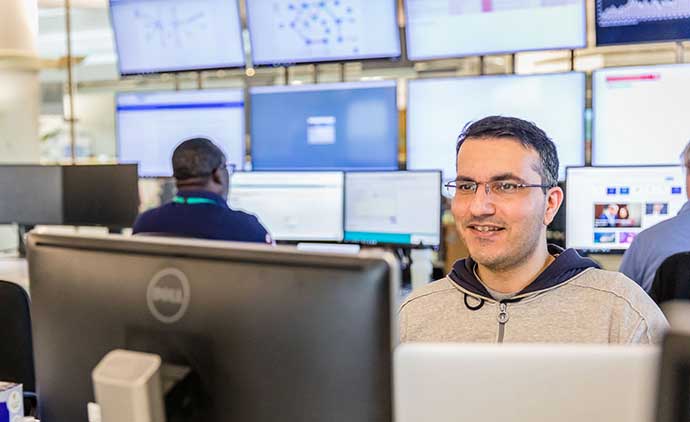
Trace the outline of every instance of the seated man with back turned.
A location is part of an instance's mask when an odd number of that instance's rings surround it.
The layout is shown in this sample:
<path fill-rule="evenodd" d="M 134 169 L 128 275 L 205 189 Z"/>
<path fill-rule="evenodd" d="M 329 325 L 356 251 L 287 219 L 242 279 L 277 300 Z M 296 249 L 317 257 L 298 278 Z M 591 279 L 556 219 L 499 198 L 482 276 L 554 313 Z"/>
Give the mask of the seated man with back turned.
<path fill-rule="evenodd" d="M 636 236 L 629 248 L 625 253 L 621 262 L 620 271 L 642 286 L 647 292 L 651 291 L 656 272 L 665 259 L 676 253 L 690 251 L 690 200 L 683 205 L 677 216 L 661 222 L 643 231 Z M 690 143 L 688 143 L 681 154 L 681 159 L 686 172 L 685 184 L 687 197 L 690 198 L 690 175 L 687 170 L 690 166 Z"/>
<path fill-rule="evenodd" d="M 400 333 L 402 342 L 568 342 L 591 343 L 658 343 L 668 325 L 661 311 L 640 287 L 622 274 L 600 270 L 593 261 L 580 257 L 574 249 L 564 250 L 546 243 L 546 227 L 553 219 L 563 200 L 563 191 L 557 186 L 558 160 L 555 144 L 534 124 L 516 118 L 492 116 L 467 125 L 459 137 L 456 148 L 457 178 L 446 185 L 453 193 L 452 209 L 457 229 L 467 246 L 470 257 L 456 262 L 448 276 L 413 292 L 400 308 Z"/>
<path fill-rule="evenodd" d="M 271 237 L 255 216 L 239 211 L 232 210 L 227 203 L 230 175 L 224 153 L 208 139 L 196 138 L 182 142 L 175 150 L 172 157 L 173 172 L 178 192 L 171 203 L 146 211 L 137 218 L 133 227 L 133 233 L 167 234 L 180 236 L 220 240 L 267 243 L 272 243 Z"/>

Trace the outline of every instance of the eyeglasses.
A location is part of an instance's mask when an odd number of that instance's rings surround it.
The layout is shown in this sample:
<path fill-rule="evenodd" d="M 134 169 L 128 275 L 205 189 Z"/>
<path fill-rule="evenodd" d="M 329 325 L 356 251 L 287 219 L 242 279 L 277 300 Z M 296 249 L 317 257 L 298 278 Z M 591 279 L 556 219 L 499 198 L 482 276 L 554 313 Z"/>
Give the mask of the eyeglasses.
<path fill-rule="evenodd" d="M 220 168 L 224 168 L 223 167 L 227 170 L 229 174 L 233 174 L 235 172 L 236 168 L 236 164 L 232 163 L 226 163 L 225 165 L 220 167 Z"/>
<path fill-rule="evenodd" d="M 518 183 L 514 181 L 501 181 L 483 182 L 461 181 L 450 181 L 444 185 L 449 195 L 458 197 L 467 198 L 474 195 L 480 185 L 484 185 L 485 193 L 494 195 L 498 197 L 511 197 L 521 192 L 526 188 L 549 188 L 554 187 L 550 185 Z"/>

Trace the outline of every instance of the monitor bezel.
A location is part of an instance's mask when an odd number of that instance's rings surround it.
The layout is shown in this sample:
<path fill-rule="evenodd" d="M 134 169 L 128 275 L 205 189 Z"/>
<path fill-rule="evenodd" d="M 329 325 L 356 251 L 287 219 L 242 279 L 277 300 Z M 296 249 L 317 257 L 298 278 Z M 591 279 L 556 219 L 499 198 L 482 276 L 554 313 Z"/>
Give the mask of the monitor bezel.
<path fill-rule="evenodd" d="M 570 190 L 568 186 L 568 173 L 570 169 L 622 169 L 645 168 L 678 168 L 683 167 L 680 165 L 665 164 L 661 165 L 608 165 L 596 166 L 592 165 L 588 166 L 567 166 L 566 171 L 565 190 L 566 194 Z M 626 252 L 628 248 L 581 248 L 574 246 L 568 246 L 568 216 L 569 214 L 566 208 L 566 228 L 564 232 L 565 238 L 565 243 L 568 248 L 572 248 L 586 255 L 594 255 L 598 254 L 607 255 L 622 255 Z"/>
<path fill-rule="evenodd" d="M 344 197 L 344 207 L 343 232 L 344 238 L 343 243 L 348 244 L 357 244 L 365 246 L 380 246 L 411 249 L 430 249 L 438 251 L 443 243 L 443 226 L 442 222 L 444 197 L 441 192 L 443 188 L 443 183 L 442 170 L 432 169 L 417 169 L 411 170 L 388 171 L 384 170 L 362 171 L 355 171 L 345 172 Z M 347 208 L 346 204 L 347 198 L 347 177 L 348 173 L 359 174 L 375 174 L 379 173 L 400 174 L 414 174 L 423 173 L 432 174 L 437 173 L 439 182 L 438 201 L 438 233 L 439 243 L 434 245 L 428 244 L 397 243 L 395 242 L 379 242 L 351 241 L 345 240 L 347 221 Z"/>
<path fill-rule="evenodd" d="M 164 69 L 152 69 L 136 71 L 123 71 L 120 56 L 121 47 L 118 42 L 117 31 L 112 11 L 112 0 L 108 0 L 108 11 L 109 19 L 113 34 L 113 41 L 115 49 L 117 67 L 119 75 L 124 78 L 131 77 L 163 74 L 168 73 L 174 74 L 188 72 L 196 72 L 220 70 L 241 69 L 246 68 L 246 48 L 242 34 L 242 27 L 239 0 L 221 0 L 224 1 L 232 1 L 236 7 L 238 17 L 237 26 L 239 30 L 240 45 L 242 50 L 242 63 L 231 63 L 215 65 L 205 65 L 186 67 L 172 67 Z"/>
<path fill-rule="evenodd" d="M 387 61 L 394 62 L 403 60 L 403 52 L 402 41 L 400 35 L 400 28 L 397 22 L 399 13 L 398 1 L 394 0 L 386 0 L 394 3 L 394 19 L 395 36 L 397 39 L 398 51 L 398 55 L 374 55 L 345 58 L 330 58 L 323 60 L 297 60 L 289 62 L 256 62 L 251 25 L 251 13 L 249 12 L 251 0 L 245 0 L 246 12 L 246 26 L 249 36 L 249 42 L 252 46 L 251 53 L 252 66 L 255 68 L 265 68 L 288 67 L 299 65 L 313 65 L 358 62 L 366 62 Z"/>
<path fill-rule="evenodd" d="M 414 58 L 410 56 L 410 37 L 408 5 L 409 0 L 404 0 L 405 36 L 407 59 L 413 62 L 446 59 L 460 58 L 492 55 L 513 54 L 523 52 L 532 52 L 562 50 L 573 50 L 587 47 L 587 23 L 586 2 L 582 0 L 583 18 L 581 23 L 582 27 L 582 42 L 571 46 L 565 46 L 541 48 L 512 50 L 492 51 L 482 51 L 464 54 L 449 54 L 429 55 L 425 56 L 421 55 Z"/>

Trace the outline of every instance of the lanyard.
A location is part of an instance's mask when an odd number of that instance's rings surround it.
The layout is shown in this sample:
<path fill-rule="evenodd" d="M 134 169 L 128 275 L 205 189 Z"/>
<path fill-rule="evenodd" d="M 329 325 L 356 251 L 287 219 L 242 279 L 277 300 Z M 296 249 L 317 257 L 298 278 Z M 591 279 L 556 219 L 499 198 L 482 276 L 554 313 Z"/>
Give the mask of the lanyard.
<path fill-rule="evenodd" d="M 175 196 L 172 200 L 173 203 L 180 204 L 196 205 L 201 204 L 210 204 L 218 206 L 220 205 L 216 201 L 208 198 L 196 197 L 187 197 Z"/>

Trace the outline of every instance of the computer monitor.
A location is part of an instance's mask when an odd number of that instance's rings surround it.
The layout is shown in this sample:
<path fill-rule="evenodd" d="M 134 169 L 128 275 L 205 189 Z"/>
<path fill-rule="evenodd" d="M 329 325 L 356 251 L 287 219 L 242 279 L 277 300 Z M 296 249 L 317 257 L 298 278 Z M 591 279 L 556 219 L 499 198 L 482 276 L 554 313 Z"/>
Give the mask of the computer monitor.
<path fill-rule="evenodd" d="M 251 150 L 253 169 L 258 170 L 394 170 L 398 168 L 398 119 L 396 85 L 395 81 L 260 87 L 250 88 L 251 106 Z"/>
<path fill-rule="evenodd" d="M 49 224 L 61 224 L 63 220 L 62 179 L 62 172 L 60 166 L 26 165 L 0 165 L 0 224 L 9 224 L 16 223 L 24 225 Z"/>
<path fill-rule="evenodd" d="M 566 166 L 584 165 L 585 155 L 584 111 L 585 107 L 585 73 L 565 73 L 561 74 L 522 76 L 492 76 L 410 80 L 408 90 L 407 123 L 407 169 L 442 169 L 444 180 L 454 179 L 456 174 L 456 141 L 463 128 L 467 123 L 492 115 L 512 116 L 532 121 L 547 133 L 557 147 L 560 164 L 559 178 L 564 179 Z"/>
<path fill-rule="evenodd" d="M 345 178 L 345 241 L 369 244 L 388 244 L 412 246 L 440 246 L 441 195 L 441 171 L 402 171 L 398 172 L 347 172 Z"/>
<path fill-rule="evenodd" d="M 245 135 L 244 94 L 242 89 L 211 89 L 207 90 L 135 92 L 119 93 L 117 97 L 116 113 L 118 145 L 118 154 L 120 161 L 140 163 L 140 174 L 144 177 L 172 177 L 171 157 L 176 146 L 184 140 L 196 137 L 204 137 L 210 139 L 222 149 L 229 163 L 235 164 L 238 169 L 242 169 L 245 159 Z"/>
<path fill-rule="evenodd" d="M 306 253 L 293 248 L 186 239 L 161 238 L 64 236 L 32 233 L 29 237 L 29 271 L 31 279 L 33 333 L 41 422 L 87 421 L 87 403 L 94 400 L 91 372 L 105 354 L 116 348 L 159 354 L 165 363 L 189 367 L 201 383 L 195 390 L 199 405 L 187 420 L 262 422 L 275 420 L 391 422 L 391 360 L 397 327 L 393 324 L 399 275 L 393 256 L 372 251 L 355 256 Z"/>
<path fill-rule="evenodd" d="M 638 167 L 576 167 L 567 169 L 566 188 L 567 199 L 566 220 L 566 246 L 592 252 L 621 252 L 628 248 L 635 237 L 641 231 L 676 215 L 687 200 L 685 189 L 685 172 L 681 166 L 660 166 Z"/>
<path fill-rule="evenodd" d="M 117 165 L 88 165 L 62 166 L 63 200 L 64 208 L 63 224 L 70 225 L 100 225 L 112 228 L 122 228 L 131 227 L 137 217 L 139 204 L 138 173 L 136 164 L 121 164 Z"/>
<path fill-rule="evenodd" d="M 515 1 L 507 2 L 491 0 L 476 1 L 420 0 L 405 0 L 408 57 L 412 60 L 424 60 L 428 59 L 515 52 L 519 51 L 567 48 L 580 48 L 586 46 L 586 13 L 584 0 L 534 1 Z"/>
<path fill-rule="evenodd" d="M 398 58 L 401 52 L 397 19 L 397 0 L 311 1 L 277 0 L 273 1 L 257 0 L 247 0 L 247 24 L 251 41 L 253 62 L 256 65 L 268 65 L 369 59 L 374 58 Z"/>
<path fill-rule="evenodd" d="M 74 166 L 10 165 L 0 166 L 0 207 L 0 223 L 17 223 L 21 225 L 99 225 L 114 228 L 130 227 L 137 216 L 139 203 L 137 164 L 123 164 L 121 165 L 78 165 Z"/>
<path fill-rule="evenodd" d="M 242 67 L 245 63 L 240 22 L 238 0 L 110 0 L 110 14 L 118 57 L 119 70 L 121 75 Z"/>
<path fill-rule="evenodd" d="M 419 343 L 401 345 L 395 353 L 395 406 L 396 422 L 417 422 L 421 421 L 450 422 L 469 420 L 476 422 L 513 421 L 552 422 L 611 421 L 648 422 L 653 420 L 656 391 L 659 350 L 651 346 L 632 345 L 624 346 L 599 345 L 531 344 L 428 344 Z"/>
<path fill-rule="evenodd" d="M 690 107 L 690 64 L 686 65 L 669 65 L 611 68 L 595 71 L 593 75 L 593 120 L 592 165 L 639 165 L 678 164 L 680 154 L 690 138 L 690 121 L 686 117 L 685 111 Z"/>
<path fill-rule="evenodd" d="M 656 422 L 684 422 L 690 420 L 690 335 L 687 331 L 674 329 L 666 334 L 662 344 L 661 361 L 659 376 L 659 385 L 657 396 Z M 686 322 L 688 316 L 687 303 L 680 306 L 685 306 L 684 315 Z M 674 328 L 673 321 L 670 322 Z"/>
<path fill-rule="evenodd" d="M 276 241 L 323 241 L 338 242 L 343 240 L 343 224 L 344 176 L 342 172 L 240 172 L 232 175 L 230 183 L 229 205 L 233 209 L 244 211 L 255 215 Z"/>
<path fill-rule="evenodd" d="M 598 0 L 594 3 L 596 7 L 596 46 L 608 45 L 681 40 L 690 38 L 690 4 L 683 1 L 665 1 L 615 0 Z"/>

